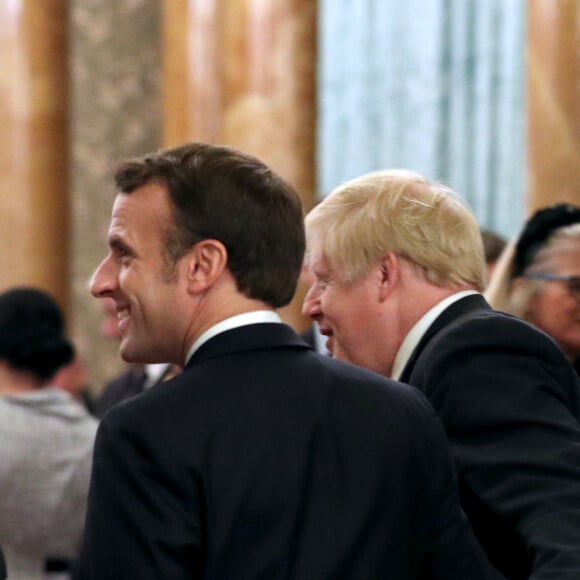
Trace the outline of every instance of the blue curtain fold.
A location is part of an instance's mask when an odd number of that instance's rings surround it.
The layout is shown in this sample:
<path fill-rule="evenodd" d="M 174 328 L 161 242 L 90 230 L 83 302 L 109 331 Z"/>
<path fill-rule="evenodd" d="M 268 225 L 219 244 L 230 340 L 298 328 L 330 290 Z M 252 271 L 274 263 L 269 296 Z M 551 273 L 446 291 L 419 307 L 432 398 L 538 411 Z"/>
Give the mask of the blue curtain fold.
<path fill-rule="evenodd" d="M 390 167 L 404 167 L 418 171 L 432 179 L 446 183 L 461 194 L 473 210 L 481 226 L 509 237 L 517 232 L 524 217 L 525 151 L 524 53 L 526 6 L 525 0 L 352 0 L 319 0 L 319 118 L 317 152 L 318 160 L 318 194 L 321 198 L 342 182 L 368 171 Z"/>

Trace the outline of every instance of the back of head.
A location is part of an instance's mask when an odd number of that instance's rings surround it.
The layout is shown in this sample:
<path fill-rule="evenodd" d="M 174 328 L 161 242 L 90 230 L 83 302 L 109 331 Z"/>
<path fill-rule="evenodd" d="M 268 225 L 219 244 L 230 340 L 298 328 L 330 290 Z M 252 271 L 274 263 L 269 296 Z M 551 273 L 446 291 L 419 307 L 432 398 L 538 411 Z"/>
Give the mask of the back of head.
<path fill-rule="evenodd" d="M 574 237 L 574 229 L 563 231 L 568 227 L 580 223 L 580 208 L 569 204 L 556 204 L 536 211 L 526 223 L 516 243 L 512 275 L 513 278 L 521 276 L 532 268 L 536 267 L 549 258 L 549 254 L 558 253 L 562 251 L 569 251 L 569 240 Z"/>
<path fill-rule="evenodd" d="M 50 379 L 60 367 L 70 362 L 73 357 L 73 347 L 64 334 L 64 321 L 58 305 L 48 294 L 38 289 L 22 287 L 12 289 L 0 294 L 0 357 L 16 370 L 27 371 L 43 382 Z"/>
<path fill-rule="evenodd" d="M 128 193 L 150 182 L 156 182 L 167 187 L 174 212 L 174 226 L 166 234 L 166 248 L 169 260 L 177 261 L 196 243 L 204 239 L 215 239 L 224 244 L 228 253 L 228 268 L 235 278 L 238 290 L 249 298 L 260 300 L 274 307 L 279 307 L 288 303 L 293 296 L 301 269 L 305 247 L 302 208 L 300 198 L 291 186 L 258 159 L 228 147 L 196 143 L 192 143 L 120 164 L 115 176 L 117 187 L 122 192 Z"/>
<path fill-rule="evenodd" d="M 391 251 L 413 262 L 428 282 L 441 287 L 466 287 L 482 290 L 485 280 L 485 264 L 481 236 L 476 220 L 456 193 L 443 186 L 432 183 L 419 174 L 403 170 L 386 170 L 368 174 L 341 185 L 309 213 L 306 219 L 307 237 L 322 234 L 324 247 L 329 260 L 341 271 L 345 282 L 353 282 L 367 272 L 372 265 L 378 263 L 387 251 Z"/>

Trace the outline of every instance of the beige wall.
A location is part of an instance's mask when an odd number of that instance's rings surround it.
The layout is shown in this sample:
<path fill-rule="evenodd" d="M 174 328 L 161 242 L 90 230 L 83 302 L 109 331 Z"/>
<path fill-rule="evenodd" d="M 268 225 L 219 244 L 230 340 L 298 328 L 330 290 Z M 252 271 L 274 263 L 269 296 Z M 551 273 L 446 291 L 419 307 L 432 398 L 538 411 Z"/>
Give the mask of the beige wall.
<path fill-rule="evenodd" d="M 227 144 L 257 156 L 295 186 L 306 209 L 312 208 L 315 192 L 317 0 L 278 0 L 267 2 L 248 0 L 163 0 L 164 44 L 164 80 L 163 84 L 164 120 L 164 144 L 173 146 L 189 140 L 195 140 Z M 308 328 L 309 322 L 300 314 L 305 288 L 300 284 L 293 301 L 280 311 L 283 320 L 299 331 Z"/>
<path fill-rule="evenodd" d="M 580 0 L 529 0 L 528 5 L 527 75 L 528 181 L 527 205 L 530 212 L 538 208 L 558 202 L 567 202 L 580 205 L 580 48 L 579 42 L 580 22 Z"/>
<path fill-rule="evenodd" d="M 0 126 L 2 130 L 2 154 L 0 158 L 0 273 L 0 290 L 15 286 L 32 285 L 49 291 L 65 309 L 69 306 L 68 157 L 67 104 L 68 52 L 67 43 L 67 4 L 61 0 L 0 0 Z"/>

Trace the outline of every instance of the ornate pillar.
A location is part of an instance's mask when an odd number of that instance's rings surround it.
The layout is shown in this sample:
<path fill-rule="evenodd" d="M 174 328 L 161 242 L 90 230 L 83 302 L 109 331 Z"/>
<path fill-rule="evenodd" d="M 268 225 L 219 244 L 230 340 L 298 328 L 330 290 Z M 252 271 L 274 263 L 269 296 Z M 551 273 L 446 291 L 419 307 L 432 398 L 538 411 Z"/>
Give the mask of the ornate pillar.
<path fill-rule="evenodd" d="M 106 382 L 126 368 L 118 353 L 118 344 L 105 339 L 100 332 L 103 316 L 101 303 L 89 295 L 88 282 L 96 268 L 107 252 L 107 232 L 110 222 L 114 191 L 112 170 L 121 159 L 145 154 L 161 146 L 161 31 L 161 0 L 61 0 L 69 6 L 69 58 L 71 161 L 71 243 L 72 294 L 74 339 L 80 353 L 90 361 L 91 387 L 97 394 Z"/>
<path fill-rule="evenodd" d="M 18 283 L 39 286 L 54 294 L 63 307 L 67 307 L 69 282 L 68 203 L 67 80 L 67 3 L 62 0 L 0 0 L 0 52 L 2 59 L 0 70 L 0 123 L 3 133 L 3 145 L 0 157 L 0 214 L 3 223 L 0 229 L 0 290 Z"/>
<path fill-rule="evenodd" d="M 580 0 L 530 0 L 528 6 L 529 15 L 528 26 L 528 118 L 528 186 L 529 190 L 528 211 L 560 201 L 567 201 L 580 206 Z"/>
<path fill-rule="evenodd" d="M 306 209 L 310 208 L 314 200 L 316 99 L 316 1 L 308 0 L 164 0 L 164 53 L 165 57 L 164 108 L 165 145 L 171 146 L 190 140 L 228 144 L 258 156 L 293 184 L 299 191 Z M 283 313 L 285 319 L 300 330 L 306 323 L 300 313 L 303 292 L 301 288 L 295 300 Z"/>

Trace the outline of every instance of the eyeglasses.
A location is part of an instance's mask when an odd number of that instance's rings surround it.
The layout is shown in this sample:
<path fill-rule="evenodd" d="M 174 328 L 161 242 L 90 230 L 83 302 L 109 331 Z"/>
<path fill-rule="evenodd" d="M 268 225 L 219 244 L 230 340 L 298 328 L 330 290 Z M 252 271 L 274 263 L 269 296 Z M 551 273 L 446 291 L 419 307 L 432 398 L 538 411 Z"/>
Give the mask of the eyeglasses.
<path fill-rule="evenodd" d="M 536 279 L 550 281 L 559 281 L 564 282 L 570 294 L 580 297 L 580 275 L 563 275 L 547 273 L 528 273 L 522 277 L 529 279 Z"/>

